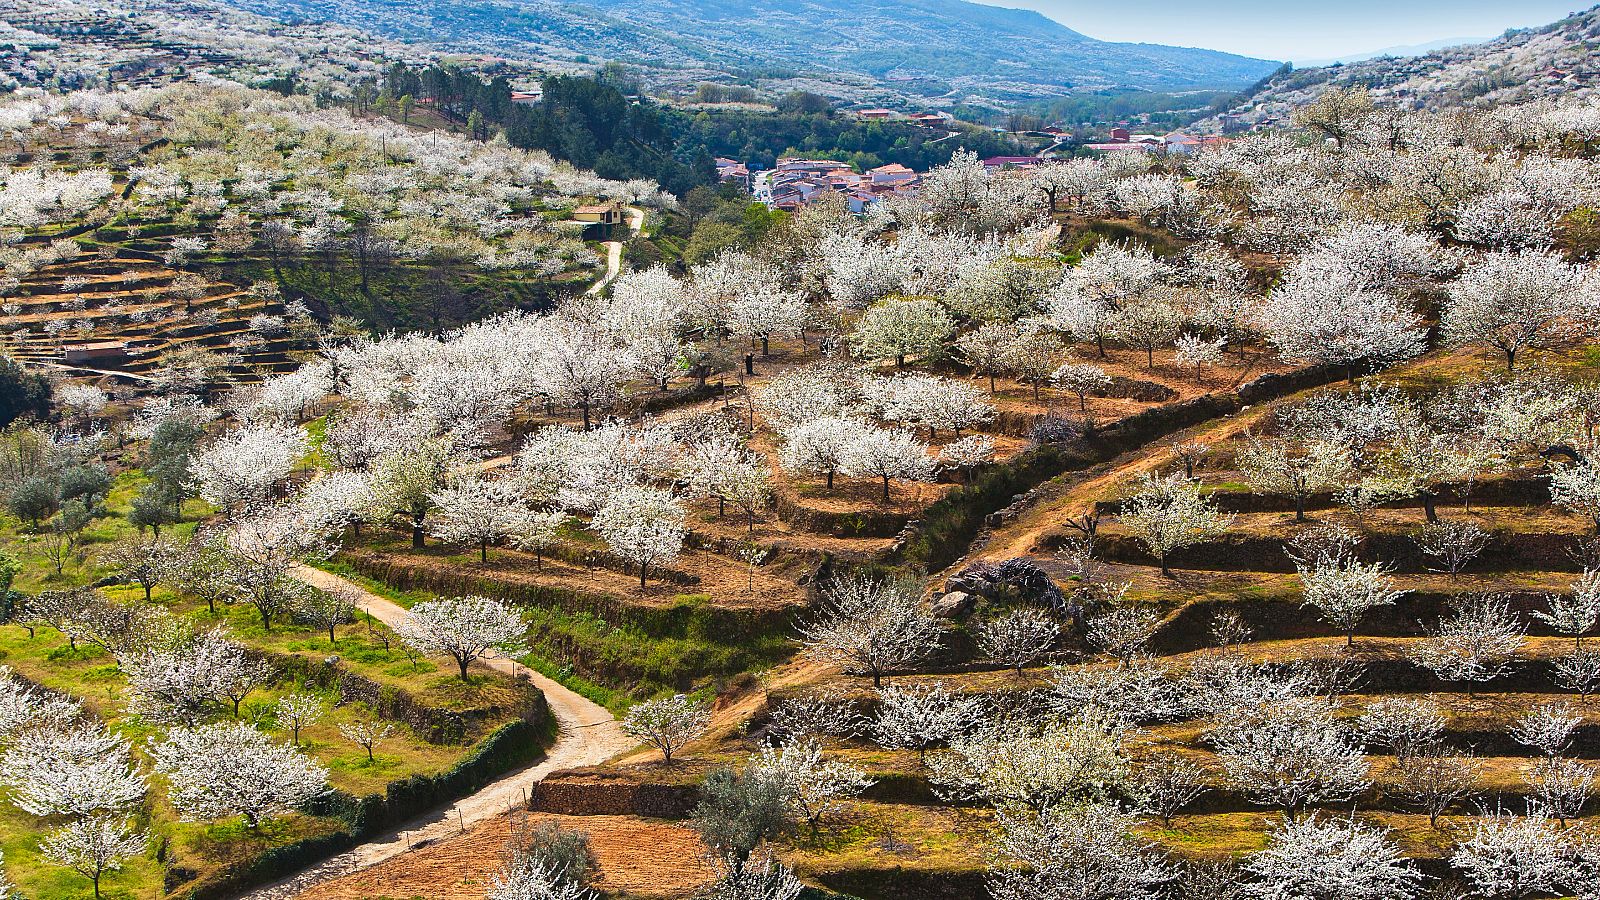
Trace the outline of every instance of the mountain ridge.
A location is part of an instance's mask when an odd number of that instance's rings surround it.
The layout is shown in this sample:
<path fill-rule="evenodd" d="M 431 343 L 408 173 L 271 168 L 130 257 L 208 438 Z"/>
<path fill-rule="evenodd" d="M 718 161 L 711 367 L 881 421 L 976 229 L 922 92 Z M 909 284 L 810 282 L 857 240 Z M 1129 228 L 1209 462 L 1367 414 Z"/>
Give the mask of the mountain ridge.
<path fill-rule="evenodd" d="M 1279 64 L 1206 49 L 1099 41 L 1034 11 L 958 0 L 759 0 L 753 4 L 717 0 L 585 0 L 478 0 L 424 8 L 398 0 L 229 0 L 234 6 L 282 20 L 319 19 L 463 52 L 488 52 L 577 63 L 614 60 L 672 71 L 767 81 L 782 90 L 790 80 L 894 82 L 900 92 L 928 96 L 1008 98 L 1061 95 L 1073 90 L 1111 87 L 1165 90 L 1242 87 L 1272 72 Z"/>
<path fill-rule="evenodd" d="M 1292 61 L 1297 68 L 1315 68 L 1336 65 L 1347 65 L 1387 57 L 1404 58 L 1424 55 L 1442 50 L 1485 43 L 1493 38 L 1481 37 L 1456 37 L 1404 45 L 1389 46 L 1376 50 L 1353 53 L 1335 57 Z"/>

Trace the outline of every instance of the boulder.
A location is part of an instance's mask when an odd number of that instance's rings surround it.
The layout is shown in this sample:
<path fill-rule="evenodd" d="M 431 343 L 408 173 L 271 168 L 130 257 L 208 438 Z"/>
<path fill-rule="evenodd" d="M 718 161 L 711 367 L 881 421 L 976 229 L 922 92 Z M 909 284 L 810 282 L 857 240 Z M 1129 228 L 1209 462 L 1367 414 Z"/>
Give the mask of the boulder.
<path fill-rule="evenodd" d="M 934 600 L 931 606 L 931 612 L 935 617 L 947 619 L 954 619 L 963 617 L 971 613 L 977 604 L 977 597 L 966 592 L 957 590 L 949 592 Z"/>

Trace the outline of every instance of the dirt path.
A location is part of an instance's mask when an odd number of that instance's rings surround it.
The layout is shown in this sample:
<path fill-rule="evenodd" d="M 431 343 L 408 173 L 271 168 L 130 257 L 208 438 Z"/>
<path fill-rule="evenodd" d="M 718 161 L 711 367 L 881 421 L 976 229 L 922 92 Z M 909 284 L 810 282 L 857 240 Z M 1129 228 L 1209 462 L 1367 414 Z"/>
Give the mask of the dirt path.
<path fill-rule="evenodd" d="M 605 274 L 585 291 L 586 294 L 598 294 L 616 277 L 620 270 L 622 246 L 622 242 L 614 240 L 603 242 L 607 250 L 607 266 Z M 643 226 L 644 211 L 637 207 L 630 206 L 625 208 L 627 213 L 627 224 L 631 234 L 638 234 Z"/>
<path fill-rule="evenodd" d="M 957 564 L 963 564 L 973 558 L 999 559 L 1027 554 L 1045 533 L 1060 526 L 1064 516 L 1077 514 L 1094 502 L 1112 497 L 1115 486 L 1131 479 L 1141 472 L 1154 471 L 1174 463 L 1165 448 L 1180 440 L 1198 440 L 1215 445 L 1224 443 L 1258 422 L 1268 408 L 1263 407 L 1210 420 L 1192 428 L 1156 439 L 1122 454 L 1115 459 L 1060 480 L 1065 487 L 1061 492 L 1048 495 L 1022 513 L 1013 523 L 980 537 Z"/>
<path fill-rule="evenodd" d="M 463 829 L 501 814 L 524 800 L 528 788 L 556 770 L 597 764 L 638 744 L 620 731 L 620 725 L 607 709 L 508 658 L 485 659 L 482 664 L 505 674 L 527 674 L 534 685 L 543 691 L 560 729 L 558 737 L 540 762 L 508 774 L 452 806 L 431 812 L 290 877 L 242 895 L 242 900 L 286 900 L 300 896 L 316 885 L 367 868 L 421 846 L 437 843 L 460 834 Z M 364 611 L 392 628 L 405 616 L 405 609 L 341 577 L 310 567 L 299 567 L 294 575 L 314 587 L 353 594 Z"/>

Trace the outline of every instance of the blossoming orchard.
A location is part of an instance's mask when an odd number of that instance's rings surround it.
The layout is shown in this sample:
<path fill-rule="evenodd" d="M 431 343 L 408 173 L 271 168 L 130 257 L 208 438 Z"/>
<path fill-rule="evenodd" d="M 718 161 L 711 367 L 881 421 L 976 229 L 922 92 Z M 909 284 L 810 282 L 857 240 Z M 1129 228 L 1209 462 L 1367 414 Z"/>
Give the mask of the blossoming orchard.
<path fill-rule="evenodd" d="M 510 143 L 489 124 L 371 87 L 410 45 L 351 46 L 353 33 L 329 26 L 303 55 L 277 49 L 254 17 L 232 35 L 199 29 L 236 67 L 145 84 L 97 83 L 82 42 L 40 77 L 49 48 L 34 40 L 24 81 L 0 97 L 0 413 L 0 579 L 0 829 L 6 897 L 901 898 L 1402 900 L 1430 895 L 1501 899 L 1600 895 L 1600 828 L 1593 822 L 1600 727 L 1600 282 L 1596 275 L 1600 105 L 1582 97 L 1412 110 L 1332 87 L 1280 125 L 1169 154 L 1132 149 L 1000 167 L 964 150 L 857 212 L 830 198 L 778 213 L 731 191 L 714 214 L 643 179 L 608 178 Z M 694 222 L 733 209 L 770 227 L 701 254 Z M 264 72 L 300 59 L 310 90 L 249 88 L 239 59 Z M 374 96 L 334 87 L 344 64 Z"/>

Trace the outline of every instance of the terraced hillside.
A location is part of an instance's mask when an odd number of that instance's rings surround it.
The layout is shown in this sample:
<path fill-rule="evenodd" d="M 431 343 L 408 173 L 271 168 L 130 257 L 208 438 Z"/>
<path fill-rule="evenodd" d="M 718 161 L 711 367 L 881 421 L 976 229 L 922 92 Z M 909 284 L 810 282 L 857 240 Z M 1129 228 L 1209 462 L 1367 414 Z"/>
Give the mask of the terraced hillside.
<path fill-rule="evenodd" d="M 112 380 L 148 390 L 170 371 L 170 362 L 182 362 L 186 350 L 215 354 L 220 377 L 230 383 L 249 383 L 296 366 L 292 353 L 308 348 L 305 330 L 296 338 L 280 297 L 270 292 L 243 290 L 227 283 L 212 283 L 195 274 L 166 268 L 157 254 L 107 247 L 103 254 L 86 255 L 37 270 L 22 280 L 4 308 L 14 358 L 74 375 L 98 376 L 110 371 Z M 64 351 L 69 346 L 98 343 L 119 344 L 127 356 L 112 355 L 109 362 L 69 362 Z"/>
<path fill-rule="evenodd" d="M 1514 811 L 1543 801 L 1548 753 L 1517 738 L 1530 710 L 1554 710 L 1574 723 L 1555 753 L 1588 757 L 1600 718 L 1594 697 L 1575 692 L 1564 667 L 1574 659 L 1574 636 L 1547 623 L 1554 600 L 1581 582 L 1593 526 L 1587 515 L 1551 507 L 1546 461 L 1521 455 L 1492 477 L 1438 485 L 1437 517 L 1445 523 L 1476 523 L 1485 533 L 1482 552 L 1452 576 L 1418 548 L 1427 517 L 1420 498 L 1352 511 L 1325 491 L 1310 497 L 1298 522 L 1293 498 L 1250 490 L 1232 455 L 1281 413 L 1313 400 L 1393 386 L 1425 396 L 1453 379 L 1476 379 L 1477 358 L 1443 353 L 1351 387 L 1315 388 L 1225 412 L 1044 481 L 978 537 L 971 552 L 929 583 L 935 605 L 960 611 L 935 658 L 885 679 L 892 691 L 942 691 L 1027 718 L 1051 709 L 1076 710 L 1091 702 L 1128 716 L 1121 744 L 1135 772 L 1167 772 L 1172 759 L 1186 762 L 1187 789 L 1137 831 L 1182 861 L 1223 863 L 1262 849 L 1287 795 L 1270 789 L 1307 760 L 1283 757 L 1280 772 L 1249 770 L 1219 735 L 1254 690 L 1275 689 L 1286 704 L 1324 709 L 1362 757 L 1360 782 L 1322 796 L 1307 787 L 1313 815 L 1345 815 L 1390 829 L 1399 848 L 1430 872 L 1448 877 L 1454 845 L 1470 833 L 1485 804 Z M 560 815 L 683 818 L 698 802 L 698 784 L 722 766 L 741 768 L 806 697 L 844 704 L 861 717 L 850 736 L 821 735 L 828 758 L 851 764 L 873 782 L 859 797 L 838 807 L 821 837 L 797 840 L 783 858 L 822 885 L 853 896 L 967 897 L 983 892 L 995 821 L 983 806 L 950 800 L 950 751 L 888 748 L 870 724 L 885 699 L 868 681 L 797 663 L 786 666 L 713 712 L 711 730 L 668 769 L 644 752 L 600 769 L 574 772 L 545 783 L 532 807 Z M 1232 516 L 1226 531 L 1172 554 L 1168 577 L 1118 514 L 1142 473 L 1184 472 L 1172 446 L 1208 446 L 1193 474 L 1204 495 Z M 1351 639 L 1304 602 L 1303 579 L 1290 556 L 1298 535 L 1336 525 L 1359 537 L 1358 559 L 1389 564 L 1398 600 L 1362 615 Z M 1014 672 L 986 658 L 972 643 L 983 620 L 1037 599 L 1038 584 L 994 578 L 1001 568 L 1040 567 L 1074 612 L 1059 646 Z M 1416 660 L 1466 600 L 1487 595 L 1505 599 L 1517 638 L 1510 651 L 1483 670 L 1432 672 Z M 1391 743 L 1380 723 L 1401 706 L 1428 711 L 1432 757 Z M 1420 788 L 1426 766 L 1449 763 L 1465 774 L 1465 786 L 1441 799 Z M 1082 521 L 1099 517 L 1094 557 L 1086 563 Z M 1588 389 L 1587 369 L 1563 365 L 1559 376 Z M 1112 629 L 1113 613 L 1136 622 L 1123 633 Z"/>

